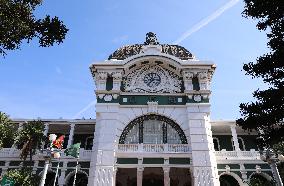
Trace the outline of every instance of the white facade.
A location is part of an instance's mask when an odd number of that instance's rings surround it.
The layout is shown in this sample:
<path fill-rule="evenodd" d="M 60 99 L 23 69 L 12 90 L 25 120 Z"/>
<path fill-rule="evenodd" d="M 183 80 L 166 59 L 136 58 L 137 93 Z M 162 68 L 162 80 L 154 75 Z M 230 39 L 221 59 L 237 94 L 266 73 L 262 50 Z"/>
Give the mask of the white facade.
<path fill-rule="evenodd" d="M 92 150 L 81 149 L 81 162 L 88 162 L 89 166 L 85 172 L 83 167 L 80 171 L 88 176 L 88 186 L 107 186 L 124 185 L 132 183 L 132 178 L 137 179 L 133 182 L 139 186 L 148 181 L 155 178 L 150 175 L 162 176 L 163 185 L 168 186 L 174 184 L 173 179 L 181 180 L 177 185 L 208 186 L 220 186 L 219 178 L 222 174 L 232 176 L 241 185 L 246 185 L 249 180 L 248 172 L 255 172 L 260 174 L 261 170 L 269 171 L 269 169 L 264 169 L 259 166 L 265 164 L 260 160 L 257 150 L 244 149 L 244 144 L 239 144 L 238 134 L 247 135 L 236 126 L 234 122 L 221 121 L 217 122 L 210 121 L 210 97 L 211 93 L 210 86 L 215 68 L 215 65 L 211 62 L 197 60 L 193 55 L 183 48 L 172 45 L 160 45 L 154 36 L 150 34 L 143 45 L 122 48 L 112 55 L 109 60 L 92 64 L 90 68 L 95 81 L 97 101 L 96 108 L 96 120 L 50 121 L 46 122 L 46 134 L 53 132 L 48 124 L 61 127 L 55 127 L 57 131 L 64 130 L 69 136 L 67 147 L 74 143 L 73 138 L 75 131 L 94 133 Z M 70 177 L 75 174 L 67 162 L 76 162 L 72 158 L 64 156 L 58 183 L 61 186 L 68 185 Z M 18 158 L 19 151 L 12 148 L 0 150 L 0 161 L 6 162 L 1 166 L 3 175 L 9 166 L 10 162 Z M 155 128 L 156 133 L 147 132 L 145 121 L 155 121 L 150 118 L 161 118 L 161 128 Z M 233 148 L 225 150 L 221 148 L 218 141 L 228 135 Z M 40 160 L 35 156 L 34 168 L 36 172 Z M 86 127 L 80 131 L 80 127 L 84 125 L 91 125 L 92 129 Z M 183 183 L 183 175 L 188 175 L 188 181 Z M 135 122 L 142 124 L 134 130 Z M 267 179 L 271 179 L 268 174 L 263 173 Z M 213 135 L 216 142 L 213 145 Z"/>

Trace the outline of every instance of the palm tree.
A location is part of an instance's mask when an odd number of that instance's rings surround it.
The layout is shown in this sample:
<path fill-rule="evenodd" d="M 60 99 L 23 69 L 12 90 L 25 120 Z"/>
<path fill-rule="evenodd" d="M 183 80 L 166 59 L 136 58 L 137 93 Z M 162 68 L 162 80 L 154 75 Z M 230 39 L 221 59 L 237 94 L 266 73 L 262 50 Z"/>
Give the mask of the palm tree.
<path fill-rule="evenodd" d="M 26 160 L 26 159 L 29 154 L 30 158 L 30 162 L 32 162 L 32 156 L 35 154 L 36 150 L 40 148 L 45 138 L 44 133 L 44 124 L 42 121 L 38 120 L 39 121 L 33 120 L 35 121 L 30 121 L 23 125 L 23 128 L 19 133 L 16 140 L 16 143 L 21 150 L 21 159 Z"/>
<path fill-rule="evenodd" d="M 16 137 L 17 133 L 15 133 L 16 128 L 13 124 L 11 120 L 8 115 L 3 112 L 0 111 L 0 148 L 4 148 L 11 147 L 13 145 L 15 137 Z"/>

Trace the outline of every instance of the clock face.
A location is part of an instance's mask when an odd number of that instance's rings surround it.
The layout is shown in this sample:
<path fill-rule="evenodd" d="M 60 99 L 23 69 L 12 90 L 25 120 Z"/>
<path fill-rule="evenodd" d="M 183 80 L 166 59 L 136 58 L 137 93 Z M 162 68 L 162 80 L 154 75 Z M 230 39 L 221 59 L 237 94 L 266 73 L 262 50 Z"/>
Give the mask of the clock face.
<path fill-rule="evenodd" d="M 158 86 L 161 82 L 161 77 L 156 73 L 151 72 L 151 73 L 146 74 L 144 77 L 144 83 L 149 87 L 153 87 Z"/>

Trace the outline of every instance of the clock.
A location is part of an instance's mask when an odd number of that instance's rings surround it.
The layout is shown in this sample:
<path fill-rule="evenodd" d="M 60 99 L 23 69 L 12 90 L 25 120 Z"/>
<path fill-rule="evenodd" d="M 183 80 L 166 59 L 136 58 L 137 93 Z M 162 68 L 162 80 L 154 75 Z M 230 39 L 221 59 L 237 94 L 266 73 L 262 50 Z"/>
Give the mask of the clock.
<path fill-rule="evenodd" d="M 153 88 L 151 87 L 155 87 L 158 86 L 161 82 L 161 77 L 156 73 L 152 72 L 147 74 L 144 76 L 144 82 L 147 86 Z"/>

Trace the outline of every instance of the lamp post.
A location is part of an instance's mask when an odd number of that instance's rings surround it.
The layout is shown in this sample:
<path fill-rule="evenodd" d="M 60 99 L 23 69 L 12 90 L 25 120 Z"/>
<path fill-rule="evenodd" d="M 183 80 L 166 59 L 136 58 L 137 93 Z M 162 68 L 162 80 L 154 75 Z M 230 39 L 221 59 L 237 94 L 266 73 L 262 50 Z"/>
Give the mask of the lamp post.
<path fill-rule="evenodd" d="M 276 153 L 275 153 L 270 149 L 266 149 L 264 150 L 260 150 L 260 156 L 261 160 L 265 161 L 266 162 L 270 165 L 272 172 L 273 176 L 277 186 L 283 186 L 283 185 L 276 163 L 280 160 L 277 157 Z"/>

